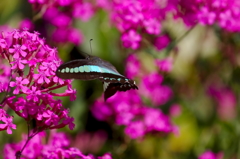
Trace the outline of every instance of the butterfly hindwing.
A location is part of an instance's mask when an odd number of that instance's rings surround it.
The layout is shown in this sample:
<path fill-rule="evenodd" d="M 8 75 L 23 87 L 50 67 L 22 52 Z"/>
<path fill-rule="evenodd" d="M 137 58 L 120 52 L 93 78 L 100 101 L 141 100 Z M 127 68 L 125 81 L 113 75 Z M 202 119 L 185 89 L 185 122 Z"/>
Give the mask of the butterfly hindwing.
<path fill-rule="evenodd" d="M 104 97 L 105 101 L 110 97 L 114 95 L 117 91 L 124 91 L 124 92 L 131 89 L 138 89 L 138 87 L 134 84 L 124 83 L 126 84 L 116 83 L 108 83 L 104 82 Z"/>

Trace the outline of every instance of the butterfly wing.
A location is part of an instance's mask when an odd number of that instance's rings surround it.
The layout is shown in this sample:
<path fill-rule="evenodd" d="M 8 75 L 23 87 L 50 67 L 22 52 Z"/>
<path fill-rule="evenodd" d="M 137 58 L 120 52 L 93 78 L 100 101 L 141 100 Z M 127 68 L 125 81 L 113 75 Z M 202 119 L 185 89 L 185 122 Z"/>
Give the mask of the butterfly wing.
<path fill-rule="evenodd" d="M 131 89 L 138 89 L 138 88 L 135 84 L 125 83 L 126 84 L 118 83 L 108 83 L 104 82 L 104 99 L 105 101 L 112 96 L 118 91 L 124 91 L 124 92 Z"/>
<path fill-rule="evenodd" d="M 106 77 L 115 78 L 124 78 L 124 76 L 119 73 L 111 64 L 105 61 L 104 61 L 97 57 L 90 57 L 92 58 L 74 60 L 63 64 L 59 66 L 56 72 L 56 74 L 59 78 L 66 79 L 71 79 L 90 80 L 97 79 Z"/>
<path fill-rule="evenodd" d="M 138 89 L 138 88 L 133 80 L 127 78 L 119 73 L 116 69 L 112 64 L 97 57 L 90 57 L 86 59 L 81 59 L 75 60 L 65 63 L 58 67 L 56 74 L 59 78 L 66 79 L 74 79 L 87 80 L 91 80 L 98 79 L 103 82 L 104 86 L 104 96 L 105 100 L 106 100 L 113 95 L 118 91 L 126 91 L 132 89 Z"/>

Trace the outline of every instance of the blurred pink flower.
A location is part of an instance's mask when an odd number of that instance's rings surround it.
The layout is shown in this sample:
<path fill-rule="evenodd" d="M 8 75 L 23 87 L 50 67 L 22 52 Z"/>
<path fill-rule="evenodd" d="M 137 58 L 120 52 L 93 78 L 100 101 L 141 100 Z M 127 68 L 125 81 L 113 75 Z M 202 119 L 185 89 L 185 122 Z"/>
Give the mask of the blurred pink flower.
<path fill-rule="evenodd" d="M 199 159 L 218 159 L 216 158 L 216 154 L 214 154 L 214 153 L 210 151 L 207 151 L 205 152 L 199 156 Z"/>
<path fill-rule="evenodd" d="M 223 153 L 220 153 L 222 152 L 215 154 L 217 153 L 213 153 L 213 152 L 208 150 L 208 151 L 205 152 L 198 157 L 198 159 L 222 159 L 223 157 Z"/>
<path fill-rule="evenodd" d="M 34 25 L 30 19 L 25 19 L 21 21 L 19 25 L 19 29 L 22 29 L 27 28 L 32 31 L 34 29 Z"/>
<path fill-rule="evenodd" d="M 139 138 L 144 136 L 145 134 L 145 126 L 143 122 L 139 121 L 134 121 L 130 123 L 126 126 L 125 131 L 125 133 L 133 139 Z"/>
<path fill-rule="evenodd" d="M 181 106 L 178 104 L 173 104 L 172 106 L 171 104 L 170 111 L 170 115 L 173 116 L 179 116 L 182 112 L 181 113 L 182 109 L 181 111 Z"/>
<path fill-rule="evenodd" d="M 104 154 L 103 156 L 99 157 L 96 158 L 98 159 L 112 159 L 111 154 L 109 153 Z"/>
<path fill-rule="evenodd" d="M 57 13 L 59 14 L 55 16 L 57 17 L 52 17 L 52 19 L 50 21 L 53 25 L 59 28 L 63 28 L 64 29 L 70 26 L 72 22 L 72 21 L 71 17 L 63 13 Z"/>
<path fill-rule="evenodd" d="M 158 49 L 156 50 L 160 51 L 168 46 L 171 41 L 170 37 L 167 35 L 163 35 L 158 37 L 154 40 L 154 46 Z"/>
<path fill-rule="evenodd" d="M 52 39 L 57 42 L 60 43 L 64 43 L 69 42 L 73 43 L 77 45 L 82 42 L 83 37 L 81 33 L 81 32 L 76 29 L 72 28 L 58 28 L 54 30 L 52 35 Z"/>
<path fill-rule="evenodd" d="M 209 11 L 209 8 L 205 7 L 202 7 L 199 12 L 197 16 L 198 16 L 199 22 L 200 24 L 205 25 L 211 25 L 215 22 L 216 14 L 217 13 Z"/>
<path fill-rule="evenodd" d="M 121 39 L 123 43 L 123 46 L 127 48 L 131 48 L 135 50 L 135 49 L 139 48 L 141 39 L 141 37 L 135 30 L 131 30 L 127 32 L 122 35 Z"/>
<path fill-rule="evenodd" d="M 237 102 L 236 97 L 233 91 L 229 89 L 216 87 L 212 86 L 208 89 L 208 92 L 214 99 L 217 102 L 218 106 L 217 111 L 219 115 L 221 118 L 226 120 L 235 118 L 236 116 L 236 106 Z"/>
<path fill-rule="evenodd" d="M 171 58 L 165 58 L 167 59 L 163 59 L 159 60 L 161 59 L 156 59 L 155 62 L 158 67 L 160 71 L 167 72 L 171 72 L 172 71 L 173 63 L 173 59 Z"/>
<path fill-rule="evenodd" d="M 160 74 L 156 73 L 152 73 L 148 75 L 147 75 L 142 78 L 142 81 L 140 85 L 140 93 L 150 99 L 155 106 L 163 105 L 164 104 L 168 101 L 169 101 L 173 94 L 173 93 L 170 87 L 163 85 L 162 84 L 163 78 Z"/>
<path fill-rule="evenodd" d="M 106 141 L 107 139 L 107 133 L 105 131 L 99 130 L 99 131 L 92 133 L 88 132 L 84 132 L 80 134 L 77 135 L 76 138 L 72 139 L 71 144 L 74 148 L 75 147 L 82 151 L 80 152 L 87 153 L 93 153 L 95 154 L 99 152 L 99 151 L 102 147 Z"/>
<path fill-rule="evenodd" d="M 240 4 L 238 0 L 228 0 L 224 1 L 220 0 L 208 1 L 204 1 L 194 0 L 190 2 L 189 0 L 183 0 L 178 2 L 178 7 L 175 7 L 176 13 L 175 12 L 175 17 L 182 18 L 183 20 L 187 26 L 193 26 L 198 23 L 199 23 L 203 25 L 207 25 L 218 24 L 220 27 L 229 31 L 235 32 L 236 31 L 240 31 L 240 25 L 238 22 L 240 15 L 239 9 L 235 9 L 240 7 Z"/>
<path fill-rule="evenodd" d="M 166 15 L 172 11 L 177 8 L 178 3 L 170 1 L 160 1 L 156 0 L 148 1 L 144 0 L 136 1 L 123 0 L 121 1 L 113 0 L 115 1 L 110 1 L 108 5 L 105 4 L 104 6 L 111 6 L 111 8 L 109 7 L 105 7 L 108 12 L 110 12 L 112 21 L 113 23 L 123 34 L 121 39 L 124 44 L 124 47 L 128 48 L 137 49 L 140 45 L 142 38 L 136 38 L 134 41 L 138 41 L 139 42 L 134 44 L 133 39 L 128 41 L 132 41 L 132 44 L 126 44 L 126 39 L 131 39 L 129 35 L 127 36 L 126 37 L 126 32 L 133 31 L 138 33 L 140 37 L 144 36 L 144 33 L 156 35 L 160 35 L 162 28 L 162 22 L 166 17 Z M 127 38 L 122 38 L 125 37 Z"/>
<path fill-rule="evenodd" d="M 73 9 L 72 7 L 73 11 L 73 17 L 78 18 L 79 18 L 84 21 L 87 21 L 93 16 L 94 12 L 92 4 L 87 2 L 83 3 L 82 2 L 80 3 L 74 3 L 73 5 Z"/>
<path fill-rule="evenodd" d="M 130 54 L 126 60 L 126 68 L 125 73 L 128 78 L 132 79 L 138 75 L 140 71 L 140 62 L 135 54 L 131 54 L 131 56 Z"/>
<path fill-rule="evenodd" d="M 77 45 L 81 43 L 82 43 L 83 37 L 82 32 L 81 34 L 80 30 L 72 28 L 68 30 L 68 38 L 67 38 L 69 42 L 73 43 L 73 44 Z"/>
<path fill-rule="evenodd" d="M 146 30 L 149 34 L 153 34 L 156 35 L 160 34 L 161 30 L 161 25 L 159 21 L 155 19 L 148 19 L 150 20 L 145 20 L 143 23 L 146 29 Z"/>

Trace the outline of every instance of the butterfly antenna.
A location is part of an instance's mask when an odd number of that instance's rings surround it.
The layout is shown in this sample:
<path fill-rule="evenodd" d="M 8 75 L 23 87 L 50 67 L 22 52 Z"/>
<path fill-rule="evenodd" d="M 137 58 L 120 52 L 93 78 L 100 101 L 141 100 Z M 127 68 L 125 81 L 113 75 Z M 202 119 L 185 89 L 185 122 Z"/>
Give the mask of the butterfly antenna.
<path fill-rule="evenodd" d="M 91 54 L 92 56 L 92 51 L 91 42 L 93 39 L 89 39 L 91 40 L 89 41 L 90 45 Z"/>

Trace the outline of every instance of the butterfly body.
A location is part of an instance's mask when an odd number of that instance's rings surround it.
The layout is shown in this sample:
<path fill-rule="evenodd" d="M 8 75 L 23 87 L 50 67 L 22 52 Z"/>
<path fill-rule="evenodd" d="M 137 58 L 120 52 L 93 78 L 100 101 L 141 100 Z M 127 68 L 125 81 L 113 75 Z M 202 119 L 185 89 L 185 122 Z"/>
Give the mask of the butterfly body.
<path fill-rule="evenodd" d="M 126 91 L 132 89 L 138 89 L 138 88 L 133 80 L 127 78 L 119 73 L 113 65 L 106 61 L 105 61 L 98 57 L 92 56 L 90 56 L 85 59 L 81 59 L 75 60 L 65 63 L 58 67 L 56 74 L 59 78 L 66 79 L 74 79 L 87 80 L 91 80 L 98 79 L 103 82 L 104 86 L 104 94 L 105 100 L 113 95 L 118 91 Z"/>

